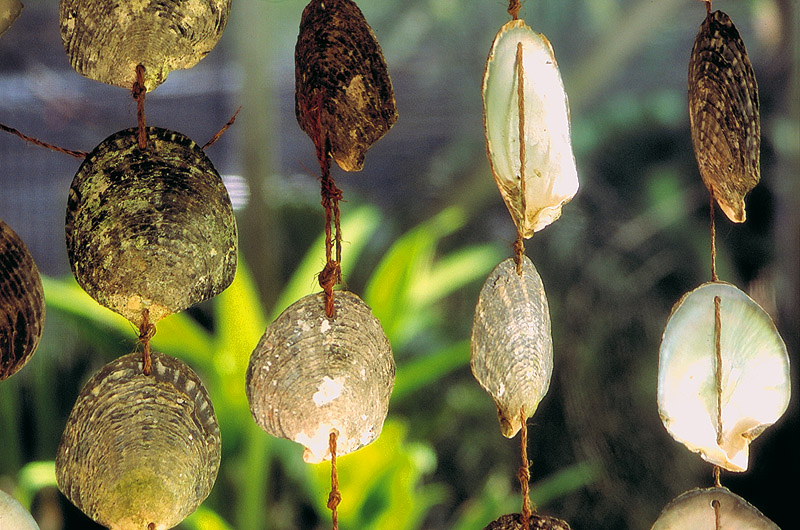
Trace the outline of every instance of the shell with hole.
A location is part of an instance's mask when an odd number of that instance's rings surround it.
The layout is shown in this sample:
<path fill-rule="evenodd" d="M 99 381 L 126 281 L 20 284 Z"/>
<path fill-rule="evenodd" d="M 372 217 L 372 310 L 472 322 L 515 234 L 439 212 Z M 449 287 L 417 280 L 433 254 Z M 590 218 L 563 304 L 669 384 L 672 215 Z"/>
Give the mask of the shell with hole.
<path fill-rule="evenodd" d="M 748 466 L 749 443 L 782 416 L 790 400 L 790 382 L 789 359 L 786 347 L 770 317 L 758 304 L 733 285 L 720 282 L 709 282 L 686 294 L 673 308 L 662 337 L 659 355 L 658 384 L 658 410 L 663 423 L 671 436 L 710 462 L 731 471 L 745 471 Z M 715 300 L 719 296 L 720 394 L 717 387 L 716 320 Z"/>
<path fill-rule="evenodd" d="M 104 83 L 131 89 L 136 81 L 136 67 L 140 64 L 145 67 L 145 88 L 149 91 L 160 85 L 172 70 L 191 68 L 212 50 L 220 38 L 227 22 L 232 0 L 170 0 L 110 2 L 106 0 L 60 0 L 59 22 L 62 41 L 72 67 L 83 76 Z"/>
<path fill-rule="evenodd" d="M 511 258 L 504 260 L 490 273 L 480 292 L 474 315 L 471 339 L 471 369 L 478 382 L 492 397 L 496 405 L 502 434 L 511 439 L 521 428 L 520 414 L 523 407 L 527 418 L 532 416 L 548 389 L 553 368 L 553 350 L 548 302 L 541 279 L 531 260 L 523 256 L 522 275 L 517 273 L 515 261 Z"/>
<path fill-rule="evenodd" d="M 572 199 L 579 187 L 575 158 L 572 150 L 568 101 L 551 44 L 544 35 L 535 32 L 520 19 L 508 22 L 500 30 L 493 41 L 484 72 L 482 89 L 483 101 L 483 115 L 487 153 L 494 178 L 519 233 L 526 238 L 547 226 L 560 217 L 563 205 Z M 524 148 L 524 165 L 522 161 L 521 148 Z"/>
<path fill-rule="evenodd" d="M 690 490 L 682 494 L 669 503 L 663 510 L 651 530 L 779 530 L 778 526 L 768 519 L 758 510 L 742 498 L 723 487 Z M 717 521 L 717 509 L 719 513 L 719 525 Z"/>
<path fill-rule="evenodd" d="M 0 219 L 0 381 L 9 377 L 21 369 L 29 360 L 38 346 L 42 333 L 45 315 L 44 293 L 39 272 L 30 253 L 21 238 L 4 222 Z"/>
<path fill-rule="evenodd" d="M 41 530 L 36 522 L 28 511 L 13 497 L 1 490 L 0 491 L 0 529 L 7 530 Z"/>
<path fill-rule="evenodd" d="M 66 235 L 69 260 L 78 283 L 99 303 L 122 315 L 138 327 L 141 323 L 143 310 L 147 307 L 151 323 L 214 296 L 231 284 L 235 274 L 237 257 L 237 230 L 231 201 L 221 178 L 200 147 L 180 133 L 149 127 L 147 131 L 147 145 L 143 151 L 138 146 L 136 128 L 121 131 L 107 138 L 90 153 L 80 167 L 70 188 L 66 218 Z"/>
<path fill-rule="evenodd" d="M 114 530 L 143 530 L 153 523 L 156 530 L 172 528 L 193 512 L 208 495 L 216 479 L 221 457 L 220 431 L 208 393 L 196 373 L 181 361 L 160 353 L 152 353 L 152 375 L 143 375 L 142 353 L 131 353 L 107 364 L 85 384 L 69 416 L 56 456 L 56 476 L 59 488 L 70 501 L 95 521 Z"/>
<path fill-rule="evenodd" d="M 306 462 L 315 463 L 330 459 L 329 438 L 331 432 L 337 432 L 337 455 L 348 454 L 378 438 L 386 417 L 395 374 L 395 366 L 390 345 L 379 322 L 373 315 L 371 310 L 358 296 L 346 291 L 334 291 L 334 316 L 330 319 L 325 312 L 325 295 L 321 293 L 306 296 L 288 307 L 266 330 L 251 356 L 246 377 L 246 391 L 253 419 L 269 434 L 295 441 L 306 447 L 303 457 Z"/>

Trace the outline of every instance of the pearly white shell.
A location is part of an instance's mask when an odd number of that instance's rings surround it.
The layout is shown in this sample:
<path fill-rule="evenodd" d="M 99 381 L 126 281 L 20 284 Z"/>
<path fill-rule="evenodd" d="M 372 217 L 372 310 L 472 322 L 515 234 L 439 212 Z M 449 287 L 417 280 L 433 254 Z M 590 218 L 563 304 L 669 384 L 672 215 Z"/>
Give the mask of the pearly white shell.
<path fill-rule="evenodd" d="M 683 493 L 667 505 L 663 510 L 650 530 L 682 530 L 686 529 L 699 530 L 779 530 L 778 526 L 764 516 L 755 508 L 742 498 L 732 493 L 726 488 L 718 488 L 696 489 Z M 719 503 L 720 522 L 717 527 L 714 501 Z"/>
<path fill-rule="evenodd" d="M 33 518 L 23 506 L 13 497 L 1 490 L 0 491 L 0 529 L 5 530 L 39 530 L 39 527 Z"/>
<path fill-rule="evenodd" d="M 497 34 L 492 45 L 485 68 L 482 87 L 484 124 L 488 157 L 495 180 L 519 232 L 526 238 L 558 219 L 563 205 L 576 194 L 579 186 L 575 160 L 571 145 L 568 101 L 551 45 L 544 35 L 536 33 L 521 20 L 512 20 L 504 25 Z M 524 177 L 520 178 L 519 68 L 521 63 L 523 86 L 525 164 Z M 517 62 L 518 44 L 521 44 L 522 62 Z"/>
<path fill-rule="evenodd" d="M 672 436 L 708 461 L 731 471 L 744 471 L 748 467 L 748 444 L 781 416 L 788 406 L 790 395 L 789 359 L 785 345 L 769 316 L 760 306 L 735 286 L 725 283 L 715 282 L 704 284 L 684 296 L 674 307 L 667 323 L 660 347 L 658 381 L 658 406 L 662 422 Z M 717 443 L 717 404 L 715 330 L 715 301 L 720 296 L 720 338 L 722 363 L 721 440 Z"/>

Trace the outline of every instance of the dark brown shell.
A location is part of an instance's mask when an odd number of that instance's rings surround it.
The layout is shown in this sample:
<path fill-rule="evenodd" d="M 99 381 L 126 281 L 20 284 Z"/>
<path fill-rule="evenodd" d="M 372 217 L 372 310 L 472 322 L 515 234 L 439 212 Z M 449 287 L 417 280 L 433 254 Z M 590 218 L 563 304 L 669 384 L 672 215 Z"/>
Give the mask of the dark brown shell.
<path fill-rule="evenodd" d="M 42 334 L 45 312 L 44 295 L 40 276 L 32 257 L 24 243 L 14 231 L 0 219 L 0 381 L 9 377 L 22 368 L 32 356 L 38 345 Z"/>
<path fill-rule="evenodd" d="M 521 429 L 521 410 L 523 406 L 527 417 L 532 416 L 548 389 L 553 368 L 553 351 L 549 307 L 541 278 L 529 258 L 523 256 L 522 275 L 517 274 L 515 259 L 507 258 L 492 271 L 481 289 L 475 310 L 471 339 L 471 369 L 478 382 L 492 397 L 497 407 L 502 435 L 511 438 Z"/>
<path fill-rule="evenodd" d="M 569 524 L 562 520 L 547 516 L 536 514 L 532 514 L 529 520 L 529 530 L 571 530 Z M 502 516 L 488 525 L 484 530 L 523 530 L 523 522 L 521 514 L 515 513 Z"/>
<path fill-rule="evenodd" d="M 116 530 L 145 530 L 151 522 L 158 529 L 172 528 L 195 510 L 211 491 L 219 469 L 221 450 L 220 433 L 214 410 L 206 390 L 196 373 L 181 361 L 160 353 L 152 353 L 152 375 L 143 375 L 142 353 L 131 353 L 109 363 L 90 379 L 82 390 L 69 416 L 56 456 L 56 475 L 59 488 L 71 502 L 98 523 Z"/>
<path fill-rule="evenodd" d="M 728 218 L 735 222 L 743 222 L 746 218 L 744 196 L 760 181 L 760 127 L 758 91 L 755 76 L 743 42 L 735 26 L 725 13 L 717 11 L 708 15 L 701 26 L 693 47 L 689 67 L 689 108 L 693 145 L 702 179 Z"/>
<path fill-rule="evenodd" d="M 309 295 L 292 304 L 268 327 L 252 354 L 248 368 L 246 389 L 252 415 L 257 423 L 269 434 L 298 442 L 305 446 L 304 459 L 307 463 L 331 459 L 328 447 L 329 433 L 337 431 L 337 455 L 347 454 L 373 441 L 379 435 L 386 417 L 395 374 L 395 366 L 390 345 L 379 322 L 373 315 L 370 308 L 357 296 L 345 291 L 336 291 L 334 298 L 334 318 L 327 317 L 325 311 L 325 297 L 323 293 Z"/>
<path fill-rule="evenodd" d="M 190 68 L 211 51 L 221 37 L 229 16 L 231 0 L 141 0 L 131 1 L 87 0 L 60 0 L 59 18 L 62 41 L 72 67 L 81 74 L 93 80 L 130 89 L 136 80 L 136 66 L 141 63 L 145 68 L 145 87 L 149 91 L 161 84 L 172 70 Z"/>
<path fill-rule="evenodd" d="M 366 151 L 391 128 L 398 118 L 392 85 L 380 47 L 374 34 L 357 5 L 350 0 L 312 0 L 303 11 L 295 53 L 296 75 L 296 117 L 301 128 L 315 141 L 320 125 L 322 134 L 327 135 L 327 149 L 340 167 L 346 171 L 358 171 L 362 169 Z"/>
<path fill-rule="evenodd" d="M 101 304 L 121 314 L 137 326 L 141 324 L 143 308 L 149 308 L 151 322 L 215 296 L 230 284 L 235 274 L 237 255 L 237 230 L 231 202 L 223 182 L 204 152 L 190 139 L 178 133 L 152 127 L 147 129 L 148 141 L 145 151 L 138 149 L 136 128 L 121 131 L 107 138 L 89 154 L 77 173 L 70 188 L 66 219 L 66 235 L 69 260 L 78 283 Z"/>

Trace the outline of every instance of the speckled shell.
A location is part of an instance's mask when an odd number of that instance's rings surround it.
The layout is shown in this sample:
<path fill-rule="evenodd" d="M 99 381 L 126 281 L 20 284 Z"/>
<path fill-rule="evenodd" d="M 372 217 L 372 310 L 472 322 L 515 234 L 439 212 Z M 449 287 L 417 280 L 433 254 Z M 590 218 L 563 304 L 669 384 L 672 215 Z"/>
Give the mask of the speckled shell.
<path fill-rule="evenodd" d="M 726 487 L 697 489 L 683 493 L 664 508 L 651 530 L 780 530 L 778 526 L 768 519 L 758 510 L 745 500 L 731 492 Z M 715 500 L 719 503 L 720 521 L 717 527 L 715 509 L 712 504 Z"/>
<path fill-rule="evenodd" d="M 478 382 L 492 397 L 497 407 L 502 435 L 512 438 L 521 428 L 520 413 L 523 406 L 528 417 L 532 416 L 548 389 L 553 368 L 553 351 L 549 308 L 541 278 L 529 258 L 523 257 L 522 276 L 517 274 L 515 261 L 511 258 L 505 260 L 494 269 L 486 280 L 480 292 L 474 315 L 471 340 L 471 369 Z"/>
<path fill-rule="evenodd" d="M 212 50 L 220 38 L 228 20 L 232 0 L 135 0 L 119 1 L 97 0 L 60 0 L 59 19 L 62 41 L 72 67 L 81 74 L 93 80 L 130 89 L 136 80 L 136 66 L 141 63 L 145 68 L 145 86 L 148 91 L 154 89 L 165 80 L 170 71 L 192 67 Z"/>
<path fill-rule="evenodd" d="M 493 41 L 484 72 L 482 88 L 484 125 L 487 153 L 495 181 L 520 234 L 527 238 L 550 224 L 560 217 L 563 205 L 571 200 L 578 190 L 579 184 L 575 159 L 572 149 L 568 101 L 551 44 L 545 36 L 535 32 L 520 19 L 510 21 L 501 28 Z M 522 78 L 525 160 L 524 167 L 521 163 L 519 116 L 520 73 Z M 522 61 L 517 60 L 521 51 Z"/>
<path fill-rule="evenodd" d="M 789 361 L 786 347 L 770 317 L 758 304 L 733 285 L 710 281 L 684 296 L 673 309 L 663 334 L 659 355 L 658 388 L 658 406 L 661 419 L 670 434 L 704 459 L 731 471 L 747 470 L 749 444 L 784 413 L 789 403 L 791 391 Z M 720 296 L 720 329 L 722 409 L 721 439 L 718 438 L 715 331 L 715 301 Z"/>
<path fill-rule="evenodd" d="M 220 433 L 214 410 L 206 390 L 197 375 L 183 362 L 160 353 L 153 353 L 151 376 L 143 375 L 142 354 L 137 352 L 119 358 L 103 367 L 83 388 L 69 417 L 56 455 L 56 475 L 59 487 L 69 500 L 95 521 L 114 530 L 145 530 L 153 522 L 157 530 L 172 528 L 195 510 L 210 492 L 218 472 L 221 452 Z"/>
<path fill-rule="evenodd" d="M 1 490 L 0 491 L 0 529 L 5 530 L 40 530 L 36 522 L 27 510 L 13 497 Z"/>
<path fill-rule="evenodd" d="M 758 91 L 755 76 L 741 37 L 729 17 L 720 10 L 709 14 L 701 26 L 693 47 L 689 67 L 689 99 L 690 121 L 694 150 L 703 181 L 729 219 L 735 222 L 744 222 L 746 217 L 744 197 L 760 181 L 760 127 Z"/>
<path fill-rule="evenodd" d="M 0 3 L 0 37 L 7 31 L 20 15 L 23 5 L 19 0 L 2 0 Z"/>
<path fill-rule="evenodd" d="M 348 454 L 378 438 L 386 417 L 395 374 L 395 366 L 390 345 L 379 322 L 368 307 L 358 296 L 346 291 L 336 291 L 334 298 L 334 319 L 325 315 L 325 298 L 323 293 L 309 295 L 292 304 L 268 327 L 252 354 L 247 372 L 246 392 L 254 420 L 269 434 L 298 442 L 306 447 L 303 457 L 306 462 L 315 463 L 330 459 L 329 435 L 334 429 L 337 433 L 337 455 Z"/>
<path fill-rule="evenodd" d="M 107 138 L 89 154 L 79 169 L 70 188 L 66 219 L 66 235 L 69 260 L 78 283 L 96 300 L 139 326 L 144 308 L 149 308 L 151 322 L 215 296 L 230 284 L 235 274 L 237 255 L 237 228 L 229 195 L 219 175 L 200 147 L 180 133 L 150 127 L 148 131 L 147 147 L 143 152 L 137 145 L 137 128 L 123 130 Z"/>
<path fill-rule="evenodd" d="M 562 520 L 547 516 L 536 514 L 532 514 L 529 520 L 529 530 L 570 530 L 569 524 Z M 486 526 L 484 530 L 523 530 L 523 521 L 520 513 L 504 515 Z"/>
<path fill-rule="evenodd" d="M 344 171 L 358 171 L 362 169 L 366 151 L 390 129 L 397 119 L 397 113 L 392 85 L 380 47 L 374 34 L 357 5 L 350 0 L 312 0 L 303 11 L 295 54 L 296 76 L 296 117 L 301 128 L 314 140 L 319 125 L 327 136 L 327 148 L 336 162 Z"/>
<path fill-rule="evenodd" d="M 0 381 L 10 377 L 24 366 L 35 352 L 41 337 L 45 315 L 44 295 L 40 276 L 32 257 L 24 243 L 14 231 L 0 219 Z"/>

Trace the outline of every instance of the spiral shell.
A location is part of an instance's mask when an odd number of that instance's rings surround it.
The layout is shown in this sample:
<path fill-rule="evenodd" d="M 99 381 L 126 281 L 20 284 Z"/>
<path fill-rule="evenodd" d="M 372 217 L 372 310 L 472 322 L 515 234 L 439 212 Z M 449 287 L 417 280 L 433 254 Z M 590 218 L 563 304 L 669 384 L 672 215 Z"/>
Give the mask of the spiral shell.
<path fill-rule="evenodd" d="M 689 67 L 689 99 L 690 121 L 694 150 L 703 181 L 729 219 L 735 222 L 744 222 L 746 217 L 744 197 L 760 181 L 760 127 L 758 91 L 755 76 L 743 42 L 735 26 L 725 13 L 717 11 L 708 15 L 701 26 L 693 47 Z"/>
<path fill-rule="evenodd" d="M 142 353 L 130 353 L 108 364 L 92 377 L 82 390 L 69 416 L 56 456 L 56 474 L 59 487 L 69 500 L 95 521 L 114 530 L 144 530 L 153 522 L 157 530 L 172 528 L 195 510 L 210 492 L 218 472 L 221 452 L 220 433 L 214 410 L 206 390 L 197 375 L 183 362 L 160 353 L 152 353 L 152 375 L 143 375 Z"/>
<path fill-rule="evenodd" d="M 529 520 L 529 530 L 570 530 L 569 524 L 562 520 L 547 516 L 538 514 L 532 514 Z M 523 530 L 523 522 L 521 514 L 515 513 L 501 516 L 483 529 L 485 530 Z"/>
<path fill-rule="evenodd" d="M 529 258 L 523 257 L 521 277 L 516 270 L 516 264 L 512 258 L 504 260 L 492 271 L 481 289 L 475 310 L 471 340 L 471 369 L 478 382 L 492 397 L 497 407 L 502 435 L 511 438 L 521 429 L 520 412 L 523 406 L 527 417 L 532 416 L 548 389 L 553 368 L 553 351 L 548 303 L 541 278 Z"/>
<path fill-rule="evenodd" d="M 390 129 L 397 119 L 397 113 L 392 85 L 380 47 L 374 34 L 357 5 L 350 0 L 312 0 L 303 11 L 295 53 L 296 77 L 296 115 L 299 125 L 314 141 L 316 137 L 328 138 L 330 154 L 344 171 L 361 171 L 366 151 Z"/>
<path fill-rule="evenodd" d="M 24 366 L 36 350 L 42 334 L 45 312 L 44 295 L 40 276 L 32 257 L 24 243 L 14 231 L 0 219 L 0 381 L 10 377 Z"/>
<path fill-rule="evenodd" d="M 669 503 L 663 510 L 650 530 L 779 530 L 778 526 L 768 519 L 758 510 L 742 498 L 723 487 L 716 487 L 704 489 L 696 489 L 685 492 Z M 715 502 L 718 503 L 719 517 L 719 525 L 716 520 Z"/>
<path fill-rule="evenodd" d="M 0 529 L 7 530 L 40 530 L 36 522 L 27 510 L 13 497 L 1 490 L 0 491 Z"/>
<path fill-rule="evenodd" d="M 137 143 L 138 129 L 127 129 L 110 136 L 92 151 L 80 167 L 70 188 L 66 219 L 66 235 L 69 260 L 78 283 L 101 304 L 122 315 L 137 326 L 141 324 L 143 308 L 149 310 L 151 322 L 215 296 L 230 284 L 235 274 L 237 255 L 237 230 L 231 202 L 222 180 L 205 154 L 194 142 L 179 133 L 151 127 L 147 129 L 148 138 L 145 150 L 140 150 Z"/>
<path fill-rule="evenodd" d="M 97 81 L 130 89 L 136 80 L 136 67 L 140 64 L 145 67 L 145 87 L 149 92 L 161 84 L 172 70 L 191 68 L 211 51 L 221 37 L 230 12 L 231 0 L 143 0 L 116 2 L 104 0 L 60 0 L 59 21 L 62 41 L 72 67 L 80 74 Z"/>
<path fill-rule="evenodd" d="M 658 406 L 662 422 L 672 436 L 708 461 L 732 471 L 744 471 L 748 467 L 748 444 L 784 413 L 790 400 L 790 380 L 789 359 L 786 347 L 770 317 L 758 304 L 733 285 L 720 282 L 711 282 L 702 285 L 684 296 L 673 308 L 662 337 L 659 356 L 658 387 Z M 720 358 L 722 362 L 719 373 L 721 397 L 718 405 L 715 300 L 719 297 Z"/>
<path fill-rule="evenodd" d="M 325 312 L 325 297 L 323 293 L 309 295 L 292 304 L 268 327 L 252 354 L 247 372 L 247 395 L 254 420 L 269 434 L 298 442 L 306 447 L 303 457 L 306 462 L 316 463 L 330 458 L 329 439 L 330 432 L 337 432 L 337 455 L 347 454 L 371 442 L 378 437 L 386 417 L 395 374 L 395 366 L 390 345 L 379 322 L 368 307 L 358 296 L 346 291 L 336 291 L 334 298 L 335 317 L 329 319 Z"/>
<path fill-rule="evenodd" d="M 0 36 L 2 36 L 13 24 L 19 16 L 23 7 L 23 5 L 20 0 L 3 0 L 0 4 Z"/>

